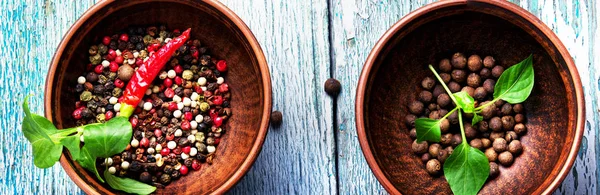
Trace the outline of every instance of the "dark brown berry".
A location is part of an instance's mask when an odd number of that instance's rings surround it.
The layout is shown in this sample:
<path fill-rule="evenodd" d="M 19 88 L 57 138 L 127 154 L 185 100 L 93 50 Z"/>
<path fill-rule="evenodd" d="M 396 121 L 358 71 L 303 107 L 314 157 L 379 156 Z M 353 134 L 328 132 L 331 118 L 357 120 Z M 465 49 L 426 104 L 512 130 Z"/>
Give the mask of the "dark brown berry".
<path fill-rule="evenodd" d="M 489 128 L 493 130 L 494 131 L 501 131 L 502 129 L 502 119 L 499 117 L 493 117 L 492 119 L 491 117 L 489 124 Z"/>
<path fill-rule="evenodd" d="M 467 64 L 467 60 L 465 56 L 461 53 L 455 53 L 452 57 L 451 64 L 452 64 L 454 68 L 461 69 L 465 68 L 466 64 Z"/>
<path fill-rule="evenodd" d="M 452 71 L 451 75 L 453 80 L 459 83 L 463 83 L 465 82 L 467 78 L 467 74 L 466 71 L 458 69 L 456 69 Z"/>
<path fill-rule="evenodd" d="M 431 111 L 438 110 L 439 108 L 439 106 L 435 103 L 431 103 L 429 104 L 427 109 L 429 109 Z"/>
<path fill-rule="evenodd" d="M 507 143 L 505 139 L 503 138 L 496 138 L 495 140 L 494 138 L 493 144 L 492 144 L 495 151 L 497 152 L 501 152 L 506 151 L 507 147 Z"/>
<path fill-rule="evenodd" d="M 427 160 L 428 162 L 431 158 L 431 155 L 430 157 L 429 153 L 425 153 L 421 155 L 421 159 L 423 163 L 427 163 Z"/>
<path fill-rule="evenodd" d="M 492 69 L 492 76 L 496 78 L 499 78 L 503 72 L 504 71 L 504 67 L 498 65 L 496 66 Z"/>
<path fill-rule="evenodd" d="M 150 183 L 152 180 L 152 176 L 147 172 L 142 172 L 140 175 L 139 180 L 142 182 L 146 183 Z"/>
<path fill-rule="evenodd" d="M 468 139 L 472 139 L 476 137 L 477 135 L 477 130 L 475 128 L 474 129 L 470 123 L 465 123 L 464 125 L 465 135 Z"/>
<path fill-rule="evenodd" d="M 125 82 L 129 81 L 132 76 L 134 73 L 134 69 L 130 66 L 126 64 L 127 65 L 123 65 L 118 68 L 118 78 L 123 81 Z"/>
<path fill-rule="evenodd" d="M 448 94 L 444 93 L 442 94 L 440 94 L 437 98 L 437 104 L 441 107 L 445 107 L 449 105 L 451 101 L 451 100 Z"/>
<path fill-rule="evenodd" d="M 447 134 L 442 134 L 441 136 L 440 143 L 443 145 L 449 145 L 453 142 L 452 141 L 453 134 L 449 133 L 445 133 Z"/>
<path fill-rule="evenodd" d="M 499 99 L 495 101 L 494 104 L 497 108 L 501 107 L 505 102 L 501 99 Z"/>
<path fill-rule="evenodd" d="M 417 137 L 417 133 L 415 128 L 412 128 L 409 133 L 410 133 L 410 137 L 413 139 L 416 139 Z"/>
<path fill-rule="evenodd" d="M 498 164 L 495 163 L 495 162 L 491 162 L 489 163 L 490 169 L 489 178 L 493 178 L 498 176 L 499 174 L 499 168 Z"/>
<path fill-rule="evenodd" d="M 422 114 L 425 108 L 423 103 L 419 101 L 414 101 L 409 104 L 409 111 L 413 114 L 418 115 Z"/>
<path fill-rule="evenodd" d="M 441 117 L 442 115 L 442 117 L 446 115 L 447 113 L 448 115 L 448 111 L 445 109 L 439 109 L 439 113 Z"/>
<path fill-rule="evenodd" d="M 487 120 L 488 119 L 492 118 L 495 114 L 495 106 L 496 105 L 492 104 L 488 106 L 483 108 L 480 114 Z M 490 102 L 488 101 L 484 101 L 486 102 L 483 102 L 479 105 L 484 105 Z"/>
<path fill-rule="evenodd" d="M 426 167 L 426 169 L 429 174 L 432 175 L 436 175 L 440 173 L 441 171 L 441 163 L 436 159 L 431 159 L 427 162 Z"/>
<path fill-rule="evenodd" d="M 468 59 L 467 65 L 468 65 L 469 70 L 473 71 L 474 72 L 479 71 L 482 67 L 482 60 L 480 56 L 476 55 L 471 55 Z"/>
<path fill-rule="evenodd" d="M 456 82 L 452 81 L 448 83 L 448 87 L 451 92 L 454 93 L 458 92 L 463 88 Z"/>
<path fill-rule="evenodd" d="M 279 111 L 273 111 L 270 118 L 271 122 L 271 124 L 277 127 L 281 125 L 282 123 L 282 113 Z"/>
<path fill-rule="evenodd" d="M 472 73 L 468 75 L 467 81 L 467 85 L 472 87 L 475 88 L 480 86 L 481 80 L 480 76 L 476 73 Z"/>
<path fill-rule="evenodd" d="M 450 154 L 445 150 L 440 150 L 438 154 L 437 159 L 441 162 L 439 163 L 444 163 L 447 158 L 448 158 Z"/>
<path fill-rule="evenodd" d="M 481 140 L 483 148 L 487 148 L 491 147 L 492 143 L 488 138 L 481 138 Z"/>
<path fill-rule="evenodd" d="M 512 131 L 507 131 L 505 134 L 505 141 L 506 139 L 507 143 L 510 143 L 511 141 L 519 139 L 518 138 L 518 136 L 516 132 Z"/>
<path fill-rule="evenodd" d="M 415 125 L 415 121 L 417 118 L 415 115 L 411 114 L 407 114 L 405 117 L 405 121 L 407 126 L 412 127 L 416 126 Z"/>
<path fill-rule="evenodd" d="M 439 69 L 443 72 L 450 72 L 452 68 L 452 66 L 449 59 L 442 59 L 439 64 Z"/>
<path fill-rule="evenodd" d="M 483 87 L 487 93 L 493 94 L 495 85 L 495 80 L 490 79 L 486 79 L 483 84 Z"/>
<path fill-rule="evenodd" d="M 516 155 L 520 154 L 522 152 L 523 148 L 521 142 L 518 140 L 513 140 L 508 146 L 508 151 L 513 154 Z"/>
<path fill-rule="evenodd" d="M 452 146 L 448 146 L 443 150 L 446 150 L 450 156 L 453 152 L 453 147 Z"/>
<path fill-rule="evenodd" d="M 479 74 L 482 80 L 485 79 L 487 79 L 491 77 L 491 70 L 487 68 L 482 68 L 479 72 Z"/>
<path fill-rule="evenodd" d="M 474 94 L 475 89 L 474 88 L 469 86 L 466 86 L 462 88 L 461 91 L 464 92 L 465 92 L 471 96 L 471 97 L 475 95 Z"/>
<path fill-rule="evenodd" d="M 493 68 L 495 64 L 495 59 L 491 56 L 486 56 L 483 61 L 483 63 L 484 67 L 489 68 Z"/>
<path fill-rule="evenodd" d="M 431 90 L 435 86 L 436 82 L 433 78 L 429 77 L 425 77 L 421 83 L 422 87 L 427 90 Z"/>
<path fill-rule="evenodd" d="M 454 134 L 452 139 L 452 143 L 451 143 L 453 147 L 455 147 L 462 143 L 462 138 L 460 134 Z"/>
<path fill-rule="evenodd" d="M 513 107 L 513 111 L 516 113 L 522 113 L 524 109 L 523 110 L 523 105 L 521 104 L 515 104 Z"/>
<path fill-rule="evenodd" d="M 437 158 L 438 155 L 440 150 L 442 150 L 442 148 L 440 144 L 436 143 L 429 145 L 429 149 L 428 151 L 431 157 L 433 158 Z"/>
<path fill-rule="evenodd" d="M 428 103 L 432 101 L 433 97 L 432 93 L 428 91 L 427 91 L 424 90 L 419 93 L 419 100 L 424 103 Z"/>
<path fill-rule="evenodd" d="M 330 78 L 326 80 L 324 86 L 325 92 L 329 95 L 333 97 L 335 97 L 339 94 L 341 89 L 341 85 L 339 81 L 335 79 L 331 78 Z"/>
<path fill-rule="evenodd" d="M 501 114 L 505 116 L 507 115 L 511 115 L 512 113 L 512 105 L 510 103 L 506 103 L 501 107 L 500 112 L 503 113 Z"/>
<path fill-rule="evenodd" d="M 488 148 L 486 149 L 484 154 L 485 154 L 489 162 L 493 162 L 497 160 L 498 155 L 496 151 L 492 148 Z"/>
<path fill-rule="evenodd" d="M 481 140 L 482 139 L 474 139 L 470 141 L 469 144 L 470 145 L 473 147 L 478 149 L 481 150 L 483 149 L 483 144 Z"/>
<path fill-rule="evenodd" d="M 412 144 L 412 149 L 414 153 L 418 154 L 422 154 L 428 152 L 428 143 L 426 141 L 418 142 L 415 139 Z"/>
<path fill-rule="evenodd" d="M 447 119 L 451 122 L 450 123 L 455 125 L 458 124 L 458 116 L 457 112 L 453 112 L 453 113 L 449 115 Z"/>
<path fill-rule="evenodd" d="M 513 130 L 515 125 L 514 117 L 512 116 L 503 116 L 502 119 L 502 126 L 503 130 L 508 131 Z"/>
<path fill-rule="evenodd" d="M 440 111 L 434 110 L 436 111 L 431 111 L 428 116 L 430 119 L 438 119 L 442 117 L 439 112 Z"/>
<path fill-rule="evenodd" d="M 505 135 L 505 132 L 494 132 L 496 131 L 492 132 L 489 135 L 489 139 L 492 140 L 492 143 L 495 139 L 502 138 L 504 139 Z"/>
<path fill-rule="evenodd" d="M 510 166 L 513 162 L 513 154 L 508 151 L 504 151 L 498 155 L 498 160 L 500 163 L 502 165 L 506 167 Z"/>
<path fill-rule="evenodd" d="M 446 93 L 444 88 L 443 87 L 443 86 L 438 84 L 438 85 L 435 86 L 432 93 L 433 95 L 433 97 L 437 97 L 441 94 Z"/>
<path fill-rule="evenodd" d="M 526 133 L 527 129 L 525 125 L 521 123 L 517 124 L 514 127 L 514 131 L 519 135 L 524 135 Z"/>
<path fill-rule="evenodd" d="M 514 118 L 515 118 L 515 123 L 524 123 L 525 121 L 525 116 L 522 114 L 516 114 Z"/>
<path fill-rule="evenodd" d="M 479 121 L 481 122 L 477 123 L 477 129 L 481 132 L 486 132 L 488 129 L 489 128 L 488 123 L 487 121 Z"/>
<path fill-rule="evenodd" d="M 479 101 L 483 101 L 486 98 L 487 94 L 486 90 L 482 87 L 477 87 L 474 92 L 473 98 Z"/>
<path fill-rule="evenodd" d="M 450 127 L 450 123 L 448 119 L 443 119 L 440 123 L 440 131 L 443 133 L 445 133 L 449 131 Z"/>
<path fill-rule="evenodd" d="M 439 75 L 440 77 L 444 83 L 448 83 L 450 82 L 452 78 L 450 74 L 446 73 L 440 73 Z"/>

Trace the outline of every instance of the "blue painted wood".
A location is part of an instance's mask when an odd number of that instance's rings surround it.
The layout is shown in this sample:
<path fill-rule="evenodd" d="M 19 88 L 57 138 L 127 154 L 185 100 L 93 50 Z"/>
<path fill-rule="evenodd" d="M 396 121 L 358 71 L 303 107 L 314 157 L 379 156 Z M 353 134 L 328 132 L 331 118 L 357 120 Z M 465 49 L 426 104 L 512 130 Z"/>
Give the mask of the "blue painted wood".
<path fill-rule="evenodd" d="M 261 154 L 247 176 L 231 190 L 231 194 L 387 194 L 374 177 L 364 160 L 357 140 L 354 119 L 354 99 L 356 83 L 366 57 L 377 40 L 390 26 L 407 13 L 432 1 L 386 0 L 315 0 L 311 1 L 295 0 L 258 0 L 246 1 L 227 0 L 223 2 L 239 15 L 251 29 L 263 47 L 272 74 L 274 109 L 284 112 L 284 124 L 279 128 L 271 128 Z M 66 31 L 96 0 L 71 1 L 51 0 L 30 0 L 12 1 L 0 1 L 0 65 L 0 147 L 0 194 L 82 194 L 81 190 L 72 182 L 59 165 L 45 171 L 32 166 L 31 148 L 20 132 L 22 115 L 20 105 L 24 96 L 32 93 L 31 106 L 35 113 L 42 114 L 43 89 L 48 66 L 55 49 Z M 555 194 L 596 194 L 600 185 L 600 180 L 596 179 L 600 171 L 600 153 L 596 152 L 600 145 L 597 136 L 600 132 L 600 114 L 599 105 L 600 87 L 600 52 L 592 46 L 600 45 L 598 11 L 600 7 L 594 0 L 569 2 L 549 0 L 515 0 L 514 2 L 542 19 L 561 39 L 573 56 L 581 74 L 588 107 L 586 129 L 581 151 L 572 171 Z M 333 104 L 330 98 L 323 93 L 322 84 L 332 74 L 343 83 L 343 89 L 337 102 L 337 118 L 333 118 Z"/>

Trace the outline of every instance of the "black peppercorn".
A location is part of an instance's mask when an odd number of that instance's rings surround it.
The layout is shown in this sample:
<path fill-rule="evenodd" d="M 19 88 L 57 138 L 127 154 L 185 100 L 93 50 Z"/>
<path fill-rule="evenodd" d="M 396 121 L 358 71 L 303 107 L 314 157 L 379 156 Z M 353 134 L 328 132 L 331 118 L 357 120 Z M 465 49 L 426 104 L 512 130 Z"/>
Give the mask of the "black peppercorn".
<path fill-rule="evenodd" d="M 527 129 L 525 125 L 521 123 L 517 124 L 514 127 L 514 131 L 519 135 L 524 135 L 526 133 Z"/>
<path fill-rule="evenodd" d="M 467 79 L 467 85 L 472 87 L 475 88 L 480 86 L 481 79 L 479 75 L 475 73 L 471 73 L 471 75 L 470 73 Z"/>
<path fill-rule="evenodd" d="M 513 129 L 515 125 L 514 117 L 512 116 L 503 116 L 502 119 L 502 128 L 506 131 L 508 131 L 513 130 Z"/>
<path fill-rule="evenodd" d="M 437 102 L 440 107 L 445 107 L 449 105 L 451 101 L 449 95 L 445 93 L 441 94 L 437 97 Z M 417 114 L 419 113 L 414 113 Z"/>
<path fill-rule="evenodd" d="M 441 169 L 441 162 L 436 159 L 431 159 L 427 162 L 426 167 L 426 169 L 429 174 L 432 175 L 436 175 L 440 173 Z"/>
<path fill-rule="evenodd" d="M 279 111 L 273 111 L 270 118 L 271 120 L 271 124 L 275 126 L 276 127 L 280 126 L 282 123 L 282 113 Z"/>
<path fill-rule="evenodd" d="M 425 141 L 420 142 L 418 143 L 415 139 L 412 144 L 412 149 L 414 153 L 418 154 L 422 154 L 427 152 L 429 147 L 428 148 L 428 143 Z"/>
<path fill-rule="evenodd" d="M 481 140 L 482 139 L 479 139 L 475 138 L 477 139 L 472 139 L 469 143 L 469 145 L 480 150 L 484 149 L 483 148 L 483 144 Z"/>
<path fill-rule="evenodd" d="M 152 180 L 152 176 L 147 172 L 143 172 L 140 174 L 139 181 L 146 183 L 150 183 Z"/>
<path fill-rule="evenodd" d="M 409 105 L 409 111 L 413 114 L 418 115 L 422 114 L 425 108 L 423 103 L 419 101 L 412 101 Z"/>
<path fill-rule="evenodd" d="M 439 75 L 440 77 L 444 83 L 448 83 L 450 82 L 452 78 L 450 74 L 446 73 L 440 73 Z"/>
<path fill-rule="evenodd" d="M 459 83 L 461 83 L 465 82 L 467 78 L 467 74 L 466 71 L 458 69 L 456 69 L 452 71 L 451 75 L 453 80 Z"/>
<path fill-rule="evenodd" d="M 495 151 L 497 152 L 501 152 L 506 151 L 507 147 L 507 141 L 503 138 L 496 138 L 495 140 L 494 138 L 493 144 L 492 144 Z"/>
<path fill-rule="evenodd" d="M 481 69 L 482 65 L 482 60 L 480 56 L 476 55 L 471 55 L 468 59 L 467 65 L 468 63 L 468 69 L 474 72 L 479 71 Z"/>
<path fill-rule="evenodd" d="M 143 167 L 141 163 L 137 161 L 136 162 L 135 160 L 131 162 L 129 167 L 128 170 L 134 172 L 139 172 Z"/>
<path fill-rule="evenodd" d="M 424 103 L 428 103 L 431 102 L 431 101 L 433 97 L 432 93 L 428 91 L 427 91 L 424 90 L 419 93 L 419 100 Z"/>
<path fill-rule="evenodd" d="M 174 180 L 176 180 L 180 178 L 181 174 L 179 171 L 173 171 L 171 174 L 171 178 Z"/>
<path fill-rule="evenodd" d="M 335 79 L 331 78 L 330 78 L 326 80 L 324 86 L 325 92 L 329 95 L 333 97 L 335 97 L 339 94 L 341 89 L 341 85 L 339 81 Z"/>
<path fill-rule="evenodd" d="M 442 59 L 439 64 L 439 69 L 443 72 L 450 72 L 452 70 L 452 66 L 449 59 Z"/>
<path fill-rule="evenodd" d="M 75 87 L 75 92 L 80 93 L 85 90 L 85 88 L 83 84 L 77 84 Z"/>
<path fill-rule="evenodd" d="M 461 69 L 465 68 L 466 64 L 467 64 L 467 60 L 465 56 L 461 53 L 455 53 L 452 57 L 451 64 L 452 64 L 454 68 Z"/>
<path fill-rule="evenodd" d="M 503 72 L 504 71 L 504 67 L 503 67 L 499 65 L 495 66 L 492 70 L 492 76 L 496 78 L 499 78 Z"/>
<path fill-rule="evenodd" d="M 97 74 L 93 72 L 89 72 L 86 76 L 86 81 L 92 83 L 96 82 L 97 80 L 98 82 L 98 76 Z"/>
<path fill-rule="evenodd" d="M 490 78 L 491 74 L 491 70 L 487 68 L 482 68 L 479 73 L 480 76 L 482 80 L 485 79 L 486 79 Z"/>
<path fill-rule="evenodd" d="M 94 117 L 94 113 L 88 108 L 84 108 L 81 113 L 81 115 L 82 117 L 87 119 L 92 118 Z"/>
<path fill-rule="evenodd" d="M 463 88 L 456 82 L 452 81 L 448 83 L 448 87 L 451 92 L 454 93 L 458 92 Z"/>
<path fill-rule="evenodd" d="M 433 78 L 429 77 L 427 77 L 423 79 L 421 83 L 422 87 L 427 90 L 430 90 L 435 86 L 436 82 Z"/>
<path fill-rule="evenodd" d="M 494 149 L 495 148 L 487 148 L 484 153 L 489 162 L 493 162 L 497 160 L 498 154 Z"/>

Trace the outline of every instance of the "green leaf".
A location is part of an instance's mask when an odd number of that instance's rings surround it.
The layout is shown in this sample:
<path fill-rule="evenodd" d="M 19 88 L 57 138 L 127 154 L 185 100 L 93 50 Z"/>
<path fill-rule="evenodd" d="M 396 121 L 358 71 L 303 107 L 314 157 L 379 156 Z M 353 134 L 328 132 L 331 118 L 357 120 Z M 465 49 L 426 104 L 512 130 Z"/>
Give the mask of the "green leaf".
<path fill-rule="evenodd" d="M 94 173 L 99 180 L 104 183 L 105 182 L 101 177 L 97 170 L 96 165 L 96 159 L 97 157 L 93 155 L 89 152 L 87 148 L 83 147 L 80 151 L 80 152 L 78 160 L 76 160 L 80 165 L 93 173 Z"/>
<path fill-rule="evenodd" d="M 34 165 L 40 168 L 48 168 L 53 166 L 60 158 L 62 151 L 62 147 L 56 140 L 51 138 L 50 135 L 58 133 L 58 131 L 51 122 L 43 117 L 31 113 L 28 106 L 28 95 L 25 99 L 23 104 L 23 108 L 25 113 L 25 117 L 22 123 L 22 131 L 27 140 L 31 143 L 32 147 L 34 161 Z"/>
<path fill-rule="evenodd" d="M 504 71 L 496 83 L 494 90 L 494 99 L 501 99 L 512 104 L 520 103 L 526 100 L 530 94 L 533 88 L 534 82 L 534 73 L 532 61 L 532 54 L 529 57 L 517 64 L 512 66 Z"/>
<path fill-rule="evenodd" d="M 415 120 L 415 124 L 417 133 L 417 142 L 426 141 L 428 141 L 439 142 L 441 138 L 440 121 L 441 122 L 440 120 L 436 120 L 427 118 L 419 118 Z"/>
<path fill-rule="evenodd" d="M 123 117 L 116 117 L 103 124 L 99 124 L 89 125 L 83 126 L 84 129 L 83 134 L 85 142 L 83 148 L 86 148 L 93 156 L 106 158 L 119 153 L 125 150 L 131 139 L 132 135 L 132 127 L 130 123 L 127 118 Z"/>
<path fill-rule="evenodd" d="M 490 169 L 488 160 L 483 152 L 470 146 L 466 142 L 462 142 L 447 159 L 443 166 L 446 179 L 450 185 L 450 187 L 454 194 L 459 195 L 476 195 L 483 186 L 489 175 L 489 171 Z"/>
<path fill-rule="evenodd" d="M 474 112 L 475 104 L 474 98 L 472 97 L 467 93 L 463 91 L 452 94 L 456 100 L 458 105 L 457 106 L 461 108 L 465 113 L 472 113 Z"/>
<path fill-rule="evenodd" d="M 483 117 L 479 115 L 476 113 L 475 112 L 472 119 L 472 123 L 470 124 L 475 125 L 484 119 L 483 118 Z"/>
<path fill-rule="evenodd" d="M 60 143 L 66 147 L 69 151 L 73 160 L 78 160 L 79 158 L 80 150 L 80 134 L 76 134 L 76 135 L 66 137 L 62 139 L 61 139 Z"/>
<path fill-rule="evenodd" d="M 155 191 L 156 187 L 147 184 L 128 178 L 124 178 L 118 177 L 105 171 L 104 176 L 108 184 L 114 189 L 123 191 L 127 193 L 136 194 L 149 194 Z"/>

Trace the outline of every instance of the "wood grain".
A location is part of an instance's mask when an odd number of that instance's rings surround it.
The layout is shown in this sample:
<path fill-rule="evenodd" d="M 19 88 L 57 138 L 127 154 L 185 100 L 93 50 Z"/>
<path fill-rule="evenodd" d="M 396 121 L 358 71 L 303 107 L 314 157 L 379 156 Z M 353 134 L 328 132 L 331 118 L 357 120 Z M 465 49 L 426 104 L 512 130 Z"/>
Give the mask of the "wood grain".
<path fill-rule="evenodd" d="M 257 0 L 245 1 L 227 0 L 223 2 L 241 17 L 255 34 L 265 52 L 270 67 L 273 87 L 273 108 L 283 112 L 284 122 L 281 127 L 270 129 L 261 154 L 247 176 L 232 190 L 231 194 L 335 194 L 339 185 L 339 194 L 387 194 L 374 177 L 364 160 L 358 143 L 354 121 L 354 95 L 359 73 L 372 46 L 389 27 L 407 13 L 433 0 L 414 1 L 404 0 L 289 0 Z M 42 114 L 43 88 L 49 62 L 64 33 L 96 0 L 65 1 L 55 0 L 31 0 L 11 1 L 0 1 L 0 67 L 0 121 L 2 146 L 0 154 L 0 194 L 81 194 L 80 190 L 66 175 L 59 165 L 47 170 L 36 169 L 31 162 L 31 148 L 20 132 L 20 122 L 23 117 L 20 104 L 25 95 L 34 94 L 30 102 L 34 112 Z M 594 47 L 600 44 L 599 18 L 600 4 L 596 1 L 518 0 L 513 2 L 530 11 L 553 29 L 571 53 L 580 72 L 586 96 L 586 129 L 580 152 L 572 171 L 555 194 L 595 194 L 600 191 L 600 180 L 596 179 L 600 172 L 600 153 L 595 150 L 600 147 L 599 137 L 600 131 L 600 88 L 600 50 Z M 333 104 L 320 88 L 332 70 L 344 86 L 337 102 L 337 118 L 333 122 Z M 331 66 L 329 52 L 330 46 L 333 54 Z M 336 156 L 339 162 L 337 170 L 335 164 Z M 336 180 L 336 169 L 340 175 Z M 338 155 L 334 156 L 337 147 Z"/>

